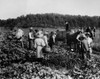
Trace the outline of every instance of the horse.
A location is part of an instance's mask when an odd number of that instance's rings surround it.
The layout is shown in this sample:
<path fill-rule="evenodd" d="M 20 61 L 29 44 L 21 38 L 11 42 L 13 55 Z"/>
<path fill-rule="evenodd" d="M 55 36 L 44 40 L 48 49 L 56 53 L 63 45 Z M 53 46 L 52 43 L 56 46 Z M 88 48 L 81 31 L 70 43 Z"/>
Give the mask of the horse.
<path fill-rule="evenodd" d="M 77 48 L 78 40 L 76 39 L 78 35 L 80 32 L 81 31 L 78 31 L 74 33 L 66 33 L 67 45 L 68 46 L 69 46 L 71 50 L 73 45 L 74 48 L 72 49 L 75 49 L 76 52 L 77 50 Z"/>
<path fill-rule="evenodd" d="M 70 50 L 72 47 L 72 43 L 74 46 L 76 50 L 77 38 L 76 40 L 77 35 L 81 32 L 80 31 L 74 32 L 74 30 L 70 30 L 72 31 L 58 31 L 56 35 L 56 39 L 55 37 L 56 41 L 56 42 L 61 41 L 62 41 L 62 42 L 67 44 L 67 47 L 68 45 Z"/>

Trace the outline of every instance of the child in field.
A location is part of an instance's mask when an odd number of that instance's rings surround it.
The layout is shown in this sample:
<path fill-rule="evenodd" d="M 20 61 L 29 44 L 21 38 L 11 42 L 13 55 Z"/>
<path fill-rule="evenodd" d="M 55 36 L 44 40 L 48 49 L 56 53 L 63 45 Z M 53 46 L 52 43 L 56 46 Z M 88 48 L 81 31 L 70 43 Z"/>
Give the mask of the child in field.
<path fill-rule="evenodd" d="M 92 52 L 91 44 L 93 43 L 93 42 L 92 38 L 88 37 L 91 35 L 88 33 L 86 33 L 87 41 L 88 41 L 89 51 L 90 55 Z"/>

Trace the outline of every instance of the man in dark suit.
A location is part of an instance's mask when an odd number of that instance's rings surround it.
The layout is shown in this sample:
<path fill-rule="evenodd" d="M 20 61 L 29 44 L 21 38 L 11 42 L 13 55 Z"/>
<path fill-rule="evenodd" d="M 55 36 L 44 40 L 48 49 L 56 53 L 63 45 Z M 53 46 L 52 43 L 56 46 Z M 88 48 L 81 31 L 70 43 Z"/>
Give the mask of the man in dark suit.
<path fill-rule="evenodd" d="M 66 31 L 70 30 L 69 29 L 69 23 L 67 22 L 65 22 Z"/>

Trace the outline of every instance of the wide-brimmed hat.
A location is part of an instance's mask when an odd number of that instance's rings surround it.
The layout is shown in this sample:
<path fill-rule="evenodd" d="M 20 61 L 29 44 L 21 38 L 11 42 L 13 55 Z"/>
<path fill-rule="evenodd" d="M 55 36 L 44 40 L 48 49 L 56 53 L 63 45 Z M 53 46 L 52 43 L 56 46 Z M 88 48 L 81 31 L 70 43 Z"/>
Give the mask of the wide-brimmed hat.
<path fill-rule="evenodd" d="M 33 31 L 33 27 L 30 27 L 29 30 L 32 31 Z"/>
<path fill-rule="evenodd" d="M 50 33 L 47 31 L 45 31 L 44 34 L 47 35 Z"/>
<path fill-rule="evenodd" d="M 41 37 L 43 37 L 43 32 L 42 31 L 38 31 L 36 34 L 36 36 L 40 38 Z"/>

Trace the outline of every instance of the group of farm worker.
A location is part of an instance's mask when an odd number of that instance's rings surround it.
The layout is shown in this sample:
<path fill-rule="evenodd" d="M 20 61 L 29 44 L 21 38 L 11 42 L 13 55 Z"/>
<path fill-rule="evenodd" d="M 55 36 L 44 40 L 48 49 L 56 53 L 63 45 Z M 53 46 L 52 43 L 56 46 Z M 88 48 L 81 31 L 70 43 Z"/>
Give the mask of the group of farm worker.
<path fill-rule="evenodd" d="M 39 30 L 37 29 L 34 30 L 31 26 L 29 29 L 28 36 L 28 48 L 29 50 L 33 50 L 35 47 L 36 51 L 36 54 L 37 58 L 43 58 L 43 53 L 41 52 L 45 52 L 46 54 L 46 50 L 44 50 L 44 48 L 48 48 L 48 51 L 51 51 L 52 48 L 55 43 L 56 32 L 53 31 L 49 33 L 49 31 L 45 31 L 42 29 Z M 15 35 L 18 40 L 21 41 L 22 41 L 24 33 L 24 31 L 22 29 L 18 28 Z"/>
<path fill-rule="evenodd" d="M 37 58 L 41 58 L 43 55 L 42 52 L 47 52 L 43 50 L 45 47 L 50 47 L 51 50 L 53 45 L 55 43 L 55 36 L 57 35 L 54 32 L 51 32 L 51 34 L 50 34 L 50 39 L 48 39 L 49 33 L 48 31 L 45 31 L 42 29 L 41 30 L 35 30 L 34 34 L 33 34 L 33 28 L 30 28 L 30 31 L 28 35 L 28 39 L 29 39 L 29 49 L 32 49 L 32 45 L 35 45 L 33 47 L 36 48 L 36 54 L 37 54 Z M 33 41 L 35 41 L 33 42 Z M 34 43 L 34 44 L 33 44 Z"/>
<path fill-rule="evenodd" d="M 76 36 L 76 38 L 78 42 L 81 43 L 80 45 L 81 45 L 81 48 L 80 47 L 78 49 L 80 52 L 82 57 L 82 59 L 85 59 L 85 56 L 86 56 L 86 58 L 91 59 L 92 47 L 93 46 L 93 40 L 95 36 L 95 31 L 96 31 L 96 28 L 95 27 L 92 27 L 92 28 L 90 26 L 85 28 L 84 30 L 83 28 L 80 28 L 78 30 L 79 31 L 79 34 Z M 68 22 L 66 22 L 66 31 L 68 31 L 68 28 L 69 28 Z M 73 33 L 75 32 L 72 30 Z M 85 55 L 85 56 L 84 55 Z"/>
<path fill-rule="evenodd" d="M 85 54 L 86 56 L 89 60 L 91 56 L 90 55 L 92 52 L 92 46 L 91 48 L 93 41 L 92 37 L 91 39 L 90 37 L 90 33 L 89 32 L 85 33 L 84 33 L 81 31 L 79 35 L 78 35 L 76 39 L 82 44 L 80 45 L 84 47 L 81 49 L 80 50 L 82 57 L 82 59 L 86 59 L 84 57 Z"/>
<path fill-rule="evenodd" d="M 42 50 L 44 49 L 42 48 L 46 47 L 50 47 L 51 50 L 56 41 L 55 40 L 57 34 L 56 31 L 53 31 L 49 33 L 49 31 L 45 31 L 42 29 L 39 30 L 35 29 L 35 30 L 31 27 L 30 27 L 28 35 L 29 49 L 30 50 L 32 50 L 34 47 L 36 50 L 36 54 L 37 58 L 42 58 L 43 56 L 42 52 L 46 52 Z M 92 53 L 92 50 L 91 45 L 93 42 L 93 38 L 89 36 L 91 36 L 90 28 L 87 28 L 85 34 L 82 29 L 77 30 L 81 32 L 77 35 L 76 39 L 83 44 L 84 47 L 84 51 L 83 49 L 80 51 L 84 52 L 82 53 L 83 60 L 84 58 L 83 54 L 84 55 L 85 53 L 89 59 L 90 57 L 90 53 Z M 22 38 L 24 34 L 24 31 L 23 30 L 19 28 L 18 30 L 17 28 L 16 37 L 17 39 L 21 41 L 22 41 Z M 66 32 L 68 29 L 68 23 L 66 23 Z"/>

